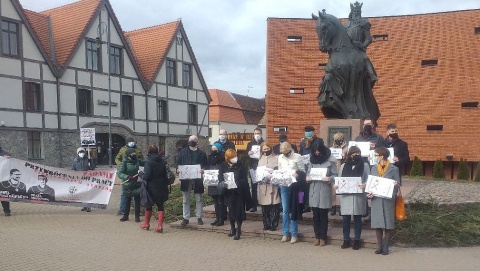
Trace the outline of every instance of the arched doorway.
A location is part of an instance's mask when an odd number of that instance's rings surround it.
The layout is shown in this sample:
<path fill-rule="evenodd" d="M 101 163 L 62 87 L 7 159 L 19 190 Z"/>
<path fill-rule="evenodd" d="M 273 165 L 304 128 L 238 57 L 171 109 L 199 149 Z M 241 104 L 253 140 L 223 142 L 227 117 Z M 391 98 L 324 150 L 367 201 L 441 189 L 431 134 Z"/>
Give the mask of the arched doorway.
<path fill-rule="evenodd" d="M 108 159 L 108 155 L 109 141 L 108 133 L 97 133 L 95 137 L 96 137 L 97 146 L 98 150 L 98 165 L 109 165 Z M 115 158 L 121 148 L 126 145 L 126 139 L 122 136 L 118 134 L 112 134 L 112 165 L 115 166 Z"/>

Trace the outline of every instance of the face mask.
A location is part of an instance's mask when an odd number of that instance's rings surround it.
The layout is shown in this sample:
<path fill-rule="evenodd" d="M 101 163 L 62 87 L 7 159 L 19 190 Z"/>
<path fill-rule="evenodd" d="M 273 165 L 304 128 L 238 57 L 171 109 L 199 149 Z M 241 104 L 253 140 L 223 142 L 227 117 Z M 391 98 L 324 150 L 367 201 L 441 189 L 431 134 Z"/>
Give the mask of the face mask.
<path fill-rule="evenodd" d="M 357 156 L 353 156 L 352 159 L 353 162 L 356 163 L 361 159 L 363 158 L 359 155 L 355 155 Z"/>
<path fill-rule="evenodd" d="M 224 135 L 219 135 L 219 140 L 221 141 L 225 141 L 226 140 L 226 136 Z"/>
<path fill-rule="evenodd" d="M 305 132 L 305 137 L 313 137 L 313 132 Z"/>
<path fill-rule="evenodd" d="M 230 161 L 232 164 L 236 164 L 238 160 L 238 157 L 233 157 L 235 158 L 230 159 Z"/>
<path fill-rule="evenodd" d="M 255 142 L 256 140 L 257 142 L 261 140 L 262 136 L 260 135 L 254 135 Z"/>
<path fill-rule="evenodd" d="M 398 139 L 399 138 L 398 133 L 391 133 L 390 135 L 389 133 L 390 138 L 394 139 Z"/>
<path fill-rule="evenodd" d="M 133 142 L 128 142 L 127 146 L 130 147 L 134 147 L 135 145 L 135 143 Z"/>
<path fill-rule="evenodd" d="M 271 150 L 264 152 L 264 155 L 269 156 L 272 154 L 272 150 Z"/>
<path fill-rule="evenodd" d="M 218 150 L 212 150 L 211 153 L 211 155 L 216 156 L 218 154 Z"/>
<path fill-rule="evenodd" d="M 83 158 L 85 155 L 85 153 L 80 153 L 78 154 L 80 158 Z"/>
<path fill-rule="evenodd" d="M 364 131 L 365 133 L 370 135 L 371 133 L 372 135 L 372 129 L 373 129 L 372 125 L 365 125 L 364 127 Z"/>
<path fill-rule="evenodd" d="M 342 140 L 335 140 L 335 145 L 340 146 L 345 142 Z"/>
<path fill-rule="evenodd" d="M 188 141 L 188 146 L 195 147 L 197 146 L 197 142 L 195 141 Z"/>

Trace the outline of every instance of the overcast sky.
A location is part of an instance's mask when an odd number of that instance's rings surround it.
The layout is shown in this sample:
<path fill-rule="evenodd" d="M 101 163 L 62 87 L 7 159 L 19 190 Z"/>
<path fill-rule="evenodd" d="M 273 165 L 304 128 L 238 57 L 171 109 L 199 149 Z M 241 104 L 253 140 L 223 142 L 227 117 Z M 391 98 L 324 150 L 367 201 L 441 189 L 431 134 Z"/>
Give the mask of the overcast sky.
<path fill-rule="evenodd" d="M 181 18 L 208 88 L 216 88 L 260 98 L 265 96 L 266 82 L 266 19 L 270 17 L 291 18 L 311 18 L 311 14 L 323 9 L 339 18 L 347 18 L 352 1 L 345 0 L 191 0 L 110 0 L 117 17 L 124 31 L 132 30 L 149 26 L 166 23 Z M 428 13 L 480 8 L 480 0 L 365 0 L 362 10 L 362 17 L 371 17 Z M 75 0 L 19 0 L 25 8 L 36 11 L 40 11 L 77 1 Z"/>

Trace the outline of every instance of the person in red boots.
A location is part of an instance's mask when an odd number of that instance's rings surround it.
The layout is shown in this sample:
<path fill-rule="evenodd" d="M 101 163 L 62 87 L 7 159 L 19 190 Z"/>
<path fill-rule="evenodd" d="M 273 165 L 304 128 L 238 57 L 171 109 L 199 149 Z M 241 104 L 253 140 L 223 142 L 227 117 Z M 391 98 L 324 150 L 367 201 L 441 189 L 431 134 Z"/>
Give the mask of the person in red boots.
<path fill-rule="evenodd" d="M 157 205 L 158 215 L 158 223 L 155 232 L 159 233 L 163 232 L 164 210 L 164 203 L 168 198 L 168 181 L 166 168 L 168 165 L 164 157 L 159 154 L 158 146 L 154 145 L 150 145 L 147 150 L 147 159 L 144 166 L 144 172 L 142 178 L 147 183 L 146 188 L 148 194 L 151 198 L 151 202 L 145 206 L 145 218 L 144 223 L 139 226 L 143 229 L 148 230 L 150 229 L 150 220 L 152 216 L 152 209 L 153 205 Z"/>

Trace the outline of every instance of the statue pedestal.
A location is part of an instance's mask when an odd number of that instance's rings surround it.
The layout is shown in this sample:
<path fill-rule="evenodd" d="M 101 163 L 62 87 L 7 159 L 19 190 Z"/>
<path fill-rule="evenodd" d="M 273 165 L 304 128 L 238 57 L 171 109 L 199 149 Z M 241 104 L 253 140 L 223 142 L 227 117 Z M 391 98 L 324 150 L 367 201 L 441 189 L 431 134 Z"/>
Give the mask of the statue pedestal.
<path fill-rule="evenodd" d="M 342 132 L 344 135 L 347 142 L 355 139 L 360 133 L 362 129 L 362 124 L 361 119 L 328 119 L 320 121 L 320 133 L 317 135 L 323 139 L 327 147 L 332 147 L 334 142 L 333 135 L 338 132 Z"/>

